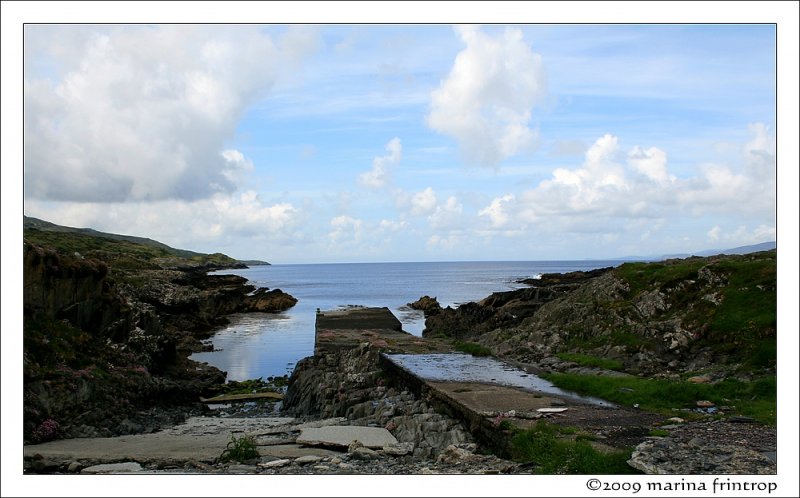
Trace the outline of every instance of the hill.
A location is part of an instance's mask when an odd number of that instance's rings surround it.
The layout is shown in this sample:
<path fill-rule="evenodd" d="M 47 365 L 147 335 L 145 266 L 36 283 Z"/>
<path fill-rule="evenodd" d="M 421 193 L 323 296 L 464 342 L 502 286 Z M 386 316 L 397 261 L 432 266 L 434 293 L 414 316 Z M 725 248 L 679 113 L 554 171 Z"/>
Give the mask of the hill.
<path fill-rule="evenodd" d="M 102 232 L 88 228 L 77 228 L 58 225 L 36 218 L 23 216 L 24 239 L 32 243 L 53 248 L 65 254 L 96 258 L 109 262 L 114 262 L 116 267 L 123 268 L 138 263 L 145 266 L 154 265 L 161 268 L 179 268 L 198 267 L 208 269 L 243 268 L 251 264 L 270 264 L 262 261 L 240 261 L 221 253 L 206 254 L 187 250 L 173 248 L 165 244 L 148 238 Z"/>

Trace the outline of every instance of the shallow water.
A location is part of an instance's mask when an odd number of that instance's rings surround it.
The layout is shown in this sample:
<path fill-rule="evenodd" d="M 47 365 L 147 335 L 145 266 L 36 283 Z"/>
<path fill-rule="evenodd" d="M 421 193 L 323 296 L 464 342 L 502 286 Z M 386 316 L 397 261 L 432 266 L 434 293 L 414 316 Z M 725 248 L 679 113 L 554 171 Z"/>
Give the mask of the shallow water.
<path fill-rule="evenodd" d="M 470 382 L 491 383 L 520 388 L 528 391 L 545 393 L 573 399 L 588 404 L 612 407 L 612 403 L 595 397 L 583 396 L 573 392 L 562 390 L 546 380 L 515 367 L 493 358 L 485 357 L 476 357 L 468 354 L 456 353 L 440 353 L 436 354 L 391 354 L 387 355 L 391 360 L 424 380 L 437 381 Z"/>

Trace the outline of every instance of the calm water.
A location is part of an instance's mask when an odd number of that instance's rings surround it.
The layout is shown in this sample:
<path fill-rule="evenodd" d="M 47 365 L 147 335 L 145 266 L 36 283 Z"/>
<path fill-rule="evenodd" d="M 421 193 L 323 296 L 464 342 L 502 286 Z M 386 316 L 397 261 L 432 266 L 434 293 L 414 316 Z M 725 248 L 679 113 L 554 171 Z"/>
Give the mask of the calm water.
<path fill-rule="evenodd" d="M 434 381 L 446 381 L 492 383 L 521 388 L 533 392 L 542 392 L 574 399 L 578 401 L 594 405 L 612 407 L 613 404 L 602 399 L 586 396 L 581 396 L 571 392 L 562 390 L 546 380 L 528 373 L 494 358 L 486 357 L 476 357 L 472 355 L 457 353 L 435 354 L 392 354 L 388 356 L 394 363 L 413 373 L 422 379 Z"/>
<path fill-rule="evenodd" d="M 409 309 L 406 305 L 424 295 L 435 296 L 443 307 L 479 300 L 494 292 L 525 287 L 516 280 L 535 277 L 540 274 L 585 270 L 618 265 L 621 261 L 547 261 L 543 262 L 461 262 L 439 263 L 371 263 L 255 266 L 248 269 L 219 272 L 241 275 L 258 287 L 278 288 L 296 297 L 299 301 L 291 310 L 276 314 L 249 313 L 232 316 L 230 325 L 217 332 L 211 340 L 216 351 L 193 354 L 192 359 L 208 363 L 228 372 L 228 381 L 289 374 L 298 360 L 313 354 L 315 317 L 316 309 L 328 310 L 351 305 L 389 307 L 402 323 L 405 331 L 420 336 L 425 325 L 423 313 Z"/>

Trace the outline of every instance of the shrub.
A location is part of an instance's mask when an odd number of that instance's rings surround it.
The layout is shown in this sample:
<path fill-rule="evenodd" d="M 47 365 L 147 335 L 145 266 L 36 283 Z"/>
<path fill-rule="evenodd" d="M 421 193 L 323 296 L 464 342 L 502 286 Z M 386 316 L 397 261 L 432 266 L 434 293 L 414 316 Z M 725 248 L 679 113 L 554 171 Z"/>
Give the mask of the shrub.
<path fill-rule="evenodd" d="M 255 440 L 252 436 L 245 435 L 240 438 L 236 438 L 233 434 L 230 441 L 221 455 L 219 460 L 222 462 L 228 462 L 233 461 L 242 462 L 256 458 L 258 458 L 260 455 L 256 447 Z"/>

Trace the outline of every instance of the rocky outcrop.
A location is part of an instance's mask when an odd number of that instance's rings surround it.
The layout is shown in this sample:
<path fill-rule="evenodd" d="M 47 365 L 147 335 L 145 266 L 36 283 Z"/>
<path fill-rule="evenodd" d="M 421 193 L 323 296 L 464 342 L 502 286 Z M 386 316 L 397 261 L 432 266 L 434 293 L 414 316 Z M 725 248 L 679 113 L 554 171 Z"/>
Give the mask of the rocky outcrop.
<path fill-rule="evenodd" d="M 646 474 L 681 474 L 685 475 L 708 474 L 760 475 L 777 473 L 776 429 L 755 424 L 716 421 L 707 423 L 689 425 L 675 430 L 667 437 L 652 438 L 638 445 L 632 454 L 628 464 Z"/>
<path fill-rule="evenodd" d="M 244 311 L 273 312 L 284 311 L 292 307 L 297 303 L 297 299 L 290 295 L 278 289 L 269 290 L 265 288 L 261 288 L 245 298 L 243 305 Z"/>
<path fill-rule="evenodd" d="M 655 263 L 628 263 L 617 268 L 549 275 L 527 281 L 532 287 L 492 295 L 477 303 L 467 303 L 455 309 L 446 308 L 436 315 L 426 318 L 425 336 L 439 335 L 481 343 L 503 358 L 526 364 L 534 364 L 562 352 L 576 352 L 620 362 L 627 373 L 646 375 L 675 375 L 681 372 L 704 371 L 709 368 L 741 373 L 743 364 L 756 375 L 775 373 L 776 289 L 775 251 L 747 255 L 671 260 Z"/>
<path fill-rule="evenodd" d="M 431 298 L 430 296 L 425 295 L 416 301 L 406 304 L 411 308 L 417 310 L 423 311 L 426 317 L 430 315 L 438 314 L 442 309 L 436 297 Z"/>
<path fill-rule="evenodd" d="M 201 339 L 209 336 L 217 326 L 225 323 L 227 314 L 258 309 L 275 311 L 295 305 L 295 299 L 280 291 L 255 290 L 244 278 L 232 275 L 206 275 L 204 268 L 189 264 L 184 270 L 159 268 L 151 263 L 139 262 L 114 254 L 110 262 L 62 252 L 24 242 L 24 431 L 26 440 L 36 442 L 60 437 L 123 434 L 147 429 L 148 423 L 137 421 L 138 414 L 157 406 L 193 405 L 214 386 L 224 381 L 226 375 L 217 369 L 188 360 L 188 355 L 201 347 Z"/>
<path fill-rule="evenodd" d="M 496 292 L 476 303 L 472 302 L 463 304 L 455 309 L 448 307 L 440 310 L 436 313 L 426 314 L 426 326 L 423 337 L 442 335 L 462 340 L 472 340 L 495 329 L 515 327 L 538 311 L 544 304 L 567 295 L 586 282 L 607 272 L 611 268 L 603 268 L 587 272 L 573 272 L 565 274 L 546 274 L 537 279 L 527 279 L 522 281 L 532 287 L 508 291 Z"/>

